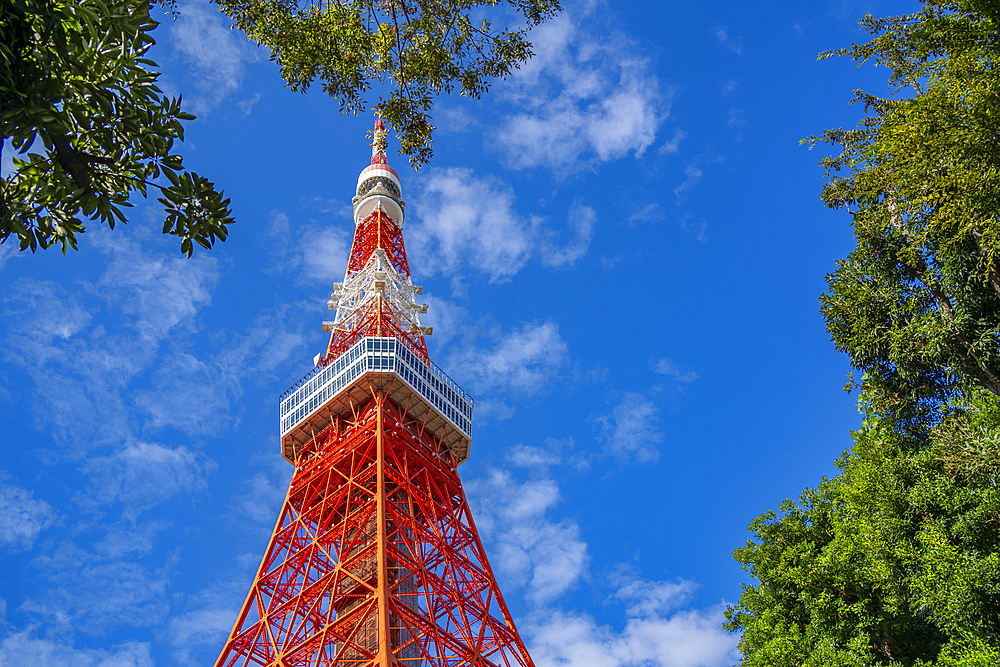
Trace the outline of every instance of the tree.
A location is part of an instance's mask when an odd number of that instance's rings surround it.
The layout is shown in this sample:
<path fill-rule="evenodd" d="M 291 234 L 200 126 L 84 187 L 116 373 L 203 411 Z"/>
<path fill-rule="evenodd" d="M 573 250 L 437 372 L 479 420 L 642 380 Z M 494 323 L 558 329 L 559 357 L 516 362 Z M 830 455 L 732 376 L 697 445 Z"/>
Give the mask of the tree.
<path fill-rule="evenodd" d="M 818 665 L 984 666 L 1000 664 L 1000 323 L 998 144 L 1000 103 L 997 67 L 1000 3 L 977 0 L 924 0 L 922 10 L 909 16 L 861 21 L 875 39 L 820 56 L 843 55 L 889 67 L 893 95 L 888 99 L 857 91 L 870 114 L 855 130 L 831 130 L 807 142 L 829 141 L 840 153 L 824 160 L 829 179 L 822 196 L 828 206 L 850 210 L 857 246 L 829 277 L 821 305 L 832 339 L 862 373 L 860 403 L 865 419 L 839 464 L 840 474 L 751 523 L 752 539 L 733 555 L 757 582 L 745 585 L 739 602 L 727 610 L 727 629 L 740 632 L 743 667 Z"/>
<path fill-rule="evenodd" d="M 745 586 L 739 603 L 727 610 L 727 629 L 744 632 L 741 641 L 744 667 L 819 665 L 994 665 L 1000 662 L 1000 534 L 1000 406 L 992 395 L 980 391 L 963 410 L 952 410 L 923 438 L 901 435 L 891 423 L 871 413 L 854 436 L 854 447 L 838 464 L 843 473 L 805 492 L 798 503 L 785 502 L 778 513 L 766 512 L 749 527 L 755 538 L 733 555 L 760 583 Z"/>
<path fill-rule="evenodd" d="M 304 93 L 318 77 L 324 91 L 339 101 L 342 113 L 357 113 L 366 109 L 365 93 L 375 84 L 391 91 L 374 105 L 398 133 L 402 152 L 409 155 L 415 169 L 430 160 L 433 127 L 429 113 L 435 96 L 458 89 L 462 95 L 478 99 L 489 87 L 491 77 L 504 77 L 532 56 L 527 31 L 560 11 L 559 0 L 507 0 L 506 4 L 526 23 L 522 28 L 495 27 L 487 18 L 475 23 L 472 17 L 485 15 L 488 9 L 503 7 L 501 0 L 304 0 L 217 0 L 218 4 L 253 41 L 269 49 L 290 89 Z"/>
<path fill-rule="evenodd" d="M 925 0 L 921 13 L 881 20 L 868 17 L 861 23 L 877 36 L 870 42 L 820 56 L 847 55 L 860 64 L 869 60 L 890 68 L 894 98 L 888 99 L 857 91 L 857 98 L 872 113 L 854 130 L 834 129 L 807 141 L 826 140 L 841 149 L 839 154 L 824 160 L 830 180 L 822 193 L 827 206 L 851 210 L 857 247 L 828 278 L 829 291 L 822 296 L 822 310 L 834 342 L 865 375 L 865 383 L 877 391 L 868 394 L 884 408 L 908 411 L 911 417 L 933 411 L 935 405 L 975 386 L 1000 396 L 1000 120 L 1000 45 L 996 39 L 1000 25 L 999 3 L 976 0 Z"/>
<path fill-rule="evenodd" d="M 14 172 L 3 179 L 0 191 L 0 243 L 17 237 L 21 250 L 61 245 L 64 254 L 68 247 L 77 248 L 77 235 L 84 232 L 88 221 L 99 221 L 111 227 L 126 220 L 123 213 L 133 192 L 145 196 L 149 187 L 158 188 L 166 213 L 163 232 L 181 237 L 181 251 L 190 257 L 195 243 L 209 249 L 216 240 L 226 240 L 231 219 L 228 200 L 205 178 L 183 169 L 181 156 L 173 151 L 175 140 L 183 140 L 183 121 L 194 117 L 181 111 L 181 99 L 167 99 L 156 86 L 156 64 L 144 57 L 154 40 L 149 34 L 157 24 L 150 16 L 150 3 L 144 0 L 0 0 L 0 139 L 8 139 L 17 153 L 35 149 L 14 159 Z"/>

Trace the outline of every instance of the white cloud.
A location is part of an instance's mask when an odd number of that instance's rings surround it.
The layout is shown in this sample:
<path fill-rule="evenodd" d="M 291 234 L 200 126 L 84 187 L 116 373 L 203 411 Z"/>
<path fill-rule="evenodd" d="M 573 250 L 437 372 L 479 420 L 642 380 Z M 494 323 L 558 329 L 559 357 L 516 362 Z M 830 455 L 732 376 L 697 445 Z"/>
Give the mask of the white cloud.
<path fill-rule="evenodd" d="M 25 256 L 19 253 L 16 237 L 9 237 L 4 243 L 0 244 L 0 269 L 3 269 L 8 260 L 14 257 Z"/>
<path fill-rule="evenodd" d="M 741 82 L 735 79 L 729 79 L 724 81 L 720 85 L 720 91 L 723 96 L 727 96 L 732 94 L 741 86 Z"/>
<path fill-rule="evenodd" d="M 226 17 L 211 5 L 189 2 L 181 5 L 178 18 L 170 26 L 170 38 L 175 51 L 188 66 L 199 94 L 188 98 L 191 110 L 197 115 L 210 112 L 231 95 L 240 89 L 246 69 L 246 62 L 261 58 L 256 50 L 238 38 L 241 34 L 229 29 Z M 250 112 L 244 109 L 244 115 Z"/>
<path fill-rule="evenodd" d="M 607 582 L 614 587 L 611 599 L 624 603 L 626 621 L 622 629 L 599 625 L 591 615 L 548 610 L 543 614 L 536 614 L 527 629 L 531 637 L 530 651 L 538 667 L 723 667 L 727 667 L 737 661 L 737 636 L 725 632 L 722 627 L 725 604 L 721 603 L 705 609 L 685 608 L 698 586 L 694 582 L 680 579 L 673 581 L 649 581 L 636 576 L 625 566 L 618 566 Z"/>
<path fill-rule="evenodd" d="M 119 501 L 124 505 L 123 516 L 132 520 L 142 512 L 178 495 L 206 491 L 207 485 L 206 476 L 216 468 L 215 463 L 202 454 L 191 451 L 184 447 L 171 448 L 152 443 L 137 442 L 128 445 L 112 455 L 90 459 L 83 464 L 82 471 L 90 477 L 89 496 L 80 500 L 85 504 L 95 503 L 104 504 Z"/>
<path fill-rule="evenodd" d="M 140 522 L 128 521 L 108 526 L 104 538 L 93 545 L 95 552 L 106 559 L 117 559 L 130 554 L 145 555 L 152 551 L 158 534 L 171 526 L 171 522 L 159 520 L 155 521 Z"/>
<path fill-rule="evenodd" d="M 653 202 L 646 205 L 641 209 L 629 216 L 628 221 L 633 224 L 637 223 L 656 222 L 661 221 L 665 217 L 659 202 Z"/>
<path fill-rule="evenodd" d="M 494 134 L 494 143 L 504 151 L 508 163 L 515 168 L 545 166 L 563 175 L 586 168 L 596 163 L 616 160 L 630 153 L 640 156 L 654 142 L 657 129 L 668 113 L 668 105 L 647 59 L 627 36 L 621 33 L 611 34 L 589 25 L 587 10 L 566 12 L 534 29 L 530 37 L 536 55 L 498 89 L 500 94 L 525 110 L 509 115 Z"/>
<path fill-rule="evenodd" d="M 686 166 L 685 171 L 686 179 L 679 185 L 675 188 L 674 193 L 677 199 L 678 206 L 686 199 L 687 194 L 699 183 L 704 173 L 695 161 Z"/>
<path fill-rule="evenodd" d="M 618 565 L 604 583 L 612 589 L 608 600 L 624 604 L 624 623 L 620 630 L 610 625 L 599 625 L 590 614 L 562 611 L 553 604 L 586 577 L 589 562 L 588 545 L 580 539 L 578 524 L 570 519 L 558 520 L 551 515 L 561 499 L 559 487 L 547 472 L 550 466 L 561 462 L 560 449 L 569 443 L 549 440 L 543 448 L 520 446 L 510 451 L 509 458 L 533 476 L 527 481 L 518 480 L 508 470 L 492 469 L 486 476 L 468 481 L 466 487 L 480 533 L 493 555 L 491 563 L 504 580 L 501 585 L 508 595 L 519 588 L 534 608 L 519 628 L 537 667 L 727 667 L 737 661 L 737 637 L 722 630 L 724 603 L 702 610 L 688 606 L 698 585 L 689 580 L 649 581 L 636 576 L 628 566 Z"/>
<path fill-rule="evenodd" d="M 705 242 L 706 239 L 708 223 L 705 219 L 701 219 L 699 222 L 695 222 L 691 214 L 687 212 L 680 222 L 680 226 L 681 230 L 691 235 L 699 242 Z"/>
<path fill-rule="evenodd" d="M 543 239 L 541 248 L 542 256 L 542 263 L 547 266 L 556 267 L 567 265 L 572 265 L 586 254 L 593 236 L 597 217 L 596 211 L 592 208 L 583 205 L 577 200 L 569 210 L 569 225 L 575 233 L 573 240 L 566 245 L 561 247 L 551 242 L 551 238 L 555 236 L 554 232 Z"/>
<path fill-rule="evenodd" d="M 84 293 L 64 289 L 51 282 L 22 279 L 4 297 L 4 322 L 7 326 L 3 355 L 6 361 L 22 368 L 34 381 L 36 418 L 59 438 L 69 453 L 96 444 L 118 443 L 129 432 L 128 415 L 121 394 L 121 388 L 143 365 L 140 358 L 151 353 L 135 341 L 126 342 L 127 335 L 120 330 L 110 334 L 91 324 L 98 308 L 84 305 Z"/>
<path fill-rule="evenodd" d="M 664 437 L 657 427 L 658 409 L 650 400 L 640 394 L 627 392 L 610 413 L 592 418 L 598 427 L 599 434 L 605 445 L 606 451 L 620 460 L 639 463 L 654 461 L 659 457 L 658 445 L 663 441 Z"/>
<path fill-rule="evenodd" d="M 562 459 L 561 452 L 561 442 L 549 437 L 546 441 L 546 447 L 538 447 L 521 444 L 511 447 L 507 454 L 507 458 L 513 466 L 524 468 L 543 468 L 560 463 Z M 572 446 L 572 438 L 569 438 L 569 446 Z"/>
<path fill-rule="evenodd" d="M 486 273 L 491 283 L 505 283 L 526 266 L 533 256 L 538 255 L 543 265 L 555 268 L 572 265 L 586 254 L 593 236 L 597 218 L 597 213 L 578 198 L 567 211 L 567 239 L 560 243 L 560 233 L 548 226 L 544 217 L 536 215 L 521 216 L 516 210 L 514 193 L 510 186 L 494 176 L 477 177 L 470 168 L 430 169 L 417 184 L 418 191 L 413 208 L 417 221 L 407 226 L 407 246 L 412 263 L 420 266 L 423 273 L 460 275 L 465 268 Z"/>
<path fill-rule="evenodd" d="M 161 635 L 173 648 L 172 665 L 203 665 L 214 660 L 233 626 L 247 593 L 247 589 L 260 559 L 260 553 L 251 553 L 239 556 L 220 573 L 210 585 L 185 599 L 183 606 L 186 611 L 170 619 Z"/>
<path fill-rule="evenodd" d="M 477 178 L 470 169 L 450 168 L 443 170 L 433 170 L 420 183 L 420 195 L 414 207 L 420 222 L 408 228 L 407 243 L 412 256 L 416 256 L 424 272 L 454 272 L 467 263 L 490 275 L 490 282 L 505 282 L 524 267 L 533 251 L 536 228 L 540 221 L 536 218 L 525 220 L 514 210 L 514 194 L 510 187 L 493 177 Z"/>
<path fill-rule="evenodd" d="M 480 125 L 473 115 L 463 106 L 437 106 L 435 109 L 435 119 L 439 127 L 438 131 L 443 132 L 461 133 L 467 131 L 471 127 Z"/>
<path fill-rule="evenodd" d="M 193 649 L 210 646 L 217 650 L 223 646 L 240 611 L 240 607 L 237 605 L 213 606 L 196 610 L 171 619 L 167 629 L 167 634 L 175 652 L 174 656 L 175 664 L 186 665 L 203 664 L 192 656 Z"/>
<path fill-rule="evenodd" d="M 700 378 L 694 371 L 682 371 L 668 356 L 663 358 L 650 360 L 650 368 L 653 372 L 677 379 L 680 382 L 691 382 Z"/>
<path fill-rule="evenodd" d="M 673 581 L 648 581 L 635 576 L 627 568 L 619 567 L 610 579 L 617 588 L 611 597 L 626 603 L 626 615 L 631 616 L 653 616 L 671 611 L 690 601 L 693 594 L 698 587 L 693 581 L 680 579 Z"/>
<path fill-rule="evenodd" d="M 241 393 L 238 381 L 230 372 L 234 369 L 220 367 L 213 363 L 208 363 L 188 353 L 177 351 L 164 357 L 163 362 L 153 375 L 152 381 L 136 394 L 135 403 L 138 409 L 148 416 L 146 427 L 154 429 L 172 427 L 188 435 L 216 435 L 227 429 L 233 420 L 229 413 L 230 407 L 230 395 L 237 395 Z"/>
<path fill-rule="evenodd" d="M 55 521 L 55 513 L 50 505 L 43 500 L 33 498 L 34 492 L 10 483 L 8 476 L 0 474 L 0 547 L 7 546 L 15 548 L 31 548 L 39 534 Z"/>
<path fill-rule="evenodd" d="M 724 606 L 720 605 L 706 610 L 687 610 L 668 615 L 639 615 L 628 619 L 623 630 L 619 632 L 608 626 L 601 626 L 589 615 L 551 611 L 538 623 L 530 627 L 529 651 L 538 667 L 728 667 L 738 661 L 736 646 L 738 638 L 722 630 Z"/>
<path fill-rule="evenodd" d="M 149 644 L 133 641 L 127 642 L 113 646 L 108 649 L 76 649 L 62 641 L 34 638 L 28 629 L 22 632 L 9 634 L 0 641 L 0 664 L 22 667 L 154 667 L 155 662 L 151 656 Z"/>
<path fill-rule="evenodd" d="M 266 227 L 257 242 L 264 247 L 267 254 L 272 260 L 269 265 L 263 267 L 264 272 L 270 274 L 281 274 L 287 266 L 287 257 L 291 241 L 290 230 L 290 220 L 287 214 L 279 209 L 273 209 L 268 215 Z"/>
<path fill-rule="evenodd" d="M 677 153 L 679 150 L 680 142 L 687 138 L 687 133 L 681 129 L 678 128 L 674 133 L 670 139 L 666 140 L 662 146 L 656 151 L 660 154 L 668 154 Z"/>
<path fill-rule="evenodd" d="M 490 349 L 482 349 L 470 344 L 463 345 L 448 360 L 448 365 L 457 377 L 467 381 L 473 390 L 484 393 L 498 390 L 521 395 L 534 395 L 541 391 L 557 377 L 558 370 L 566 363 L 568 356 L 568 347 L 560 335 L 556 324 L 551 321 L 540 324 L 526 324 L 495 340 L 495 345 Z"/>
<path fill-rule="evenodd" d="M 103 633 L 108 627 L 123 625 L 138 627 L 158 626 L 166 617 L 170 607 L 165 596 L 168 581 L 165 569 L 150 569 L 132 559 L 109 560 L 84 550 L 69 542 L 60 545 L 52 555 L 37 558 L 33 564 L 47 576 L 51 586 L 23 603 L 21 610 L 45 617 L 45 623 L 54 630 L 73 630 L 97 634 Z"/>
<path fill-rule="evenodd" d="M 428 313 L 421 316 L 421 325 L 433 327 L 433 337 L 426 341 L 428 345 L 438 349 L 451 339 L 467 330 L 467 324 L 469 320 L 469 313 L 465 308 L 452 301 L 431 295 L 425 290 L 422 301 L 428 304 Z"/>
<path fill-rule="evenodd" d="M 263 91 L 259 91 L 249 98 L 236 102 L 244 116 L 249 116 L 252 112 L 253 106 L 261 99 Z"/>
<path fill-rule="evenodd" d="M 301 281 L 321 283 L 332 287 L 332 283 L 342 281 L 344 277 L 351 245 L 351 241 L 345 230 L 337 227 L 306 225 L 301 230 L 298 251 L 302 268 L 300 275 Z"/>
<path fill-rule="evenodd" d="M 278 446 L 276 442 L 271 453 L 275 456 L 265 470 L 259 470 L 244 482 L 244 491 L 233 499 L 232 508 L 239 524 L 244 526 L 248 522 L 258 528 L 260 532 L 269 534 L 274 525 L 286 494 L 293 470 L 283 459 L 277 458 Z"/>
<path fill-rule="evenodd" d="M 247 381 L 264 382 L 292 355 L 301 353 L 305 341 L 301 332 L 287 329 L 287 306 L 259 316 L 243 333 L 214 332 L 216 352 L 195 351 L 200 313 L 208 304 L 219 277 L 218 260 L 203 255 L 187 259 L 144 248 L 140 241 L 149 231 L 124 229 L 109 233 L 96 230 L 92 245 L 108 256 L 105 270 L 96 284 L 84 284 L 68 289 L 49 282 L 21 280 L 3 298 L 6 329 L 5 359 L 23 368 L 34 379 L 40 423 L 77 448 L 72 454 L 101 445 L 124 446 L 141 429 L 173 428 L 190 435 L 215 435 L 233 424 L 239 415 L 230 414 Z M 146 245 L 163 246 L 165 241 L 158 238 Z M 159 348 L 168 337 L 170 344 L 166 353 Z"/>
<path fill-rule="evenodd" d="M 200 309 L 211 303 L 211 291 L 219 277 L 218 260 L 203 253 L 188 259 L 179 255 L 170 257 L 162 253 L 145 251 L 133 238 L 116 232 L 106 233 L 94 239 L 94 244 L 111 257 L 97 287 L 99 293 L 120 308 L 131 328 L 135 329 L 145 341 L 159 341 L 166 337 L 177 327 L 190 327 L 193 319 Z"/>
<path fill-rule="evenodd" d="M 584 573 L 589 561 L 586 543 L 581 540 L 579 527 L 576 522 L 569 519 L 554 521 L 546 515 L 561 500 L 557 484 L 549 478 L 519 482 L 507 471 L 493 469 L 486 477 L 473 480 L 466 486 L 482 538 L 492 544 L 491 552 L 497 555 L 491 561 L 517 587 L 527 587 L 526 597 L 535 604 L 544 604 L 556 599 L 575 584 Z"/>
<path fill-rule="evenodd" d="M 743 47 L 743 39 L 731 36 L 726 26 L 718 26 L 711 30 L 719 45 L 731 51 L 737 55 L 742 55 Z"/>
<path fill-rule="evenodd" d="M 734 131 L 735 135 L 736 141 L 742 141 L 744 136 L 744 132 L 750 125 L 747 112 L 743 109 L 739 108 L 731 108 L 727 117 L 727 126 Z"/>

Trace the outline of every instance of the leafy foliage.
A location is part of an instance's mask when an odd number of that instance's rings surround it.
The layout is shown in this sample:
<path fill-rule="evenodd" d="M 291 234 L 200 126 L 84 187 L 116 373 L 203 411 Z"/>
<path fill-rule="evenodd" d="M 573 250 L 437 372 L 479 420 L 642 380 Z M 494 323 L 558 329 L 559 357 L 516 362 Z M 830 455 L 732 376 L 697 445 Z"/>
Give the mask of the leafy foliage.
<path fill-rule="evenodd" d="M 366 109 L 365 93 L 375 84 L 391 86 L 391 93 L 375 104 L 382 116 L 398 130 L 402 153 L 409 155 L 411 164 L 417 168 L 431 159 L 432 125 L 429 113 L 435 95 L 458 88 L 461 94 L 478 99 L 489 87 L 490 78 L 506 76 L 532 55 L 526 32 L 561 10 L 558 0 L 422 0 L 217 0 L 219 5 L 252 40 L 270 49 L 289 88 L 304 93 L 318 76 L 324 91 L 339 100 L 342 113 L 357 113 Z M 524 28 L 495 27 L 488 19 L 474 20 L 494 8 L 503 8 L 505 4 L 526 23 Z"/>
<path fill-rule="evenodd" d="M 143 0 L 0 0 L 0 137 L 8 139 L 20 156 L 14 158 L 15 171 L 3 180 L 0 195 L 0 242 L 16 236 L 21 250 L 44 248 L 60 243 L 64 254 L 68 247 L 77 248 L 77 235 L 85 231 L 87 221 L 99 221 L 111 227 L 126 220 L 123 209 L 130 206 L 129 197 L 136 192 L 145 196 L 150 185 L 161 190 L 167 211 L 163 232 L 181 237 L 181 250 L 190 257 L 194 243 L 206 248 L 226 239 L 231 219 L 228 200 L 205 178 L 184 170 L 181 157 L 173 152 L 174 140 L 183 140 L 182 122 L 194 117 L 181 111 L 181 99 L 167 99 L 156 86 L 156 64 L 143 56 L 154 42 L 149 34 L 157 24 L 150 16 L 150 4 Z M 152 182 L 163 174 L 170 185 Z"/>
<path fill-rule="evenodd" d="M 925 410 L 969 387 L 980 387 L 1000 396 L 1000 214 L 1000 75 L 997 37 L 1000 21 L 998 3 L 973 0 L 925 0 L 923 12 L 884 20 L 868 17 L 861 23 L 877 36 L 870 42 L 820 56 L 846 55 L 861 63 L 870 60 L 891 69 L 890 81 L 900 99 L 883 99 L 857 90 L 857 97 L 871 113 L 855 130 L 831 130 L 808 141 L 826 140 L 842 151 L 823 161 L 831 178 L 822 195 L 828 206 L 849 209 L 853 215 L 857 248 L 828 279 L 829 289 L 822 299 L 822 310 L 836 346 L 849 354 L 853 364 L 865 372 L 867 384 L 880 388 L 872 397 L 888 410 Z"/>
<path fill-rule="evenodd" d="M 798 503 L 785 502 L 778 513 L 766 512 L 749 527 L 755 538 L 734 555 L 761 584 L 745 587 L 739 604 L 727 610 L 728 629 L 744 632 L 741 643 L 744 667 L 795 665 L 992 665 L 1000 655 L 1000 525 L 1000 407 L 992 396 L 982 391 L 967 409 L 951 409 L 925 440 L 900 435 L 892 425 L 871 414 L 854 436 L 854 449 L 838 463 L 843 474 L 805 492 Z"/>
<path fill-rule="evenodd" d="M 820 304 L 834 342 L 864 374 L 860 402 L 866 417 L 839 465 L 841 473 L 751 523 L 752 539 L 733 555 L 758 583 L 745 585 L 739 603 L 727 610 L 728 630 L 741 632 L 742 666 L 873 665 L 964 667 L 1000 665 L 1000 266 L 998 146 L 1000 103 L 997 67 L 1000 3 L 981 0 L 924 0 L 922 12 L 889 19 L 864 18 L 874 40 L 830 53 L 888 67 L 895 96 L 888 100 L 857 91 L 870 114 L 855 130 L 835 129 L 806 141 L 833 143 L 840 153 L 823 161 L 830 177 L 822 196 L 829 206 L 851 211 L 857 247 L 830 276 Z"/>

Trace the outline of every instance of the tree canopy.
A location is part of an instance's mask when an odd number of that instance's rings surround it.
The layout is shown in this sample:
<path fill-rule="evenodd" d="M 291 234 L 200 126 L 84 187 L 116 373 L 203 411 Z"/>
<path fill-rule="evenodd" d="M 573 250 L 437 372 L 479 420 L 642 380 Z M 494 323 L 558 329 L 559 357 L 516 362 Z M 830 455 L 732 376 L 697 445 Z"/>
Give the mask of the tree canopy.
<path fill-rule="evenodd" d="M 1000 3 L 977 0 L 923 0 L 921 11 L 905 16 L 861 21 L 874 39 L 819 56 L 849 56 L 860 64 L 872 61 L 889 69 L 890 95 L 883 97 L 856 90 L 869 115 L 855 129 L 832 129 L 806 142 L 833 144 L 837 153 L 823 161 L 829 178 L 821 196 L 828 206 L 850 212 L 857 247 L 828 277 L 821 308 L 834 343 L 863 374 L 859 385 L 864 421 L 838 465 L 841 473 L 757 518 L 749 527 L 753 538 L 733 555 L 757 582 L 745 584 L 739 603 L 727 610 L 728 629 L 740 632 L 743 667 L 819 665 L 987 666 L 1000 663 L 1000 277 L 1000 183 L 998 179 Z"/>
<path fill-rule="evenodd" d="M 383 89 L 375 106 L 398 133 L 402 152 L 408 155 L 414 168 L 427 163 L 432 154 L 432 124 L 430 112 L 435 96 L 458 89 L 461 94 L 477 99 L 488 90 L 491 78 L 503 78 L 532 56 L 527 31 L 560 11 L 559 0 L 335 0 L 217 0 L 218 4 L 253 41 L 269 49 L 290 89 L 304 93 L 318 77 L 323 90 L 340 102 L 342 112 L 357 113 L 367 108 L 366 94 L 374 85 Z M 523 27 L 512 28 L 504 24 L 523 20 Z"/>
<path fill-rule="evenodd" d="M 910 410 L 916 403 L 926 409 L 973 386 L 1000 395 L 1000 331 L 1000 142 L 1000 75 L 997 71 L 999 11 L 997 2 L 927 0 L 921 13 L 887 19 L 867 18 L 861 23 L 877 36 L 870 42 L 820 56 L 846 55 L 861 63 L 871 60 L 889 68 L 894 97 L 887 99 L 857 90 L 857 98 L 872 113 L 854 130 L 833 129 L 810 141 L 826 140 L 842 152 L 823 161 L 831 177 L 822 194 L 830 207 L 848 209 L 852 213 L 857 247 L 827 280 L 830 288 L 822 299 L 822 310 L 835 343 L 865 375 L 867 384 L 880 389 L 877 398 Z"/>
<path fill-rule="evenodd" d="M 98 221 L 111 227 L 125 220 L 131 197 L 157 188 L 166 211 L 163 232 L 181 237 L 181 251 L 190 256 L 196 243 L 206 248 L 227 237 L 231 217 L 228 199 L 206 178 L 185 170 L 173 144 L 183 140 L 183 121 L 195 118 L 181 110 L 181 100 L 166 98 L 157 86 L 156 64 L 146 57 L 157 22 L 150 17 L 150 0 L 0 0 L 0 140 L 16 153 L 13 172 L 4 178 L 0 190 L 0 243 L 15 236 L 21 250 L 52 247 L 75 248 L 88 223 Z M 318 77 L 324 90 L 340 102 L 342 112 L 357 113 L 369 107 L 366 96 L 373 87 L 379 87 L 378 111 L 398 131 L 402 149 L 416 168 L 431 159 L 432 126 L 430 112 L 435 96 L 455 90 L 478 99 L 496 77 L 505 77 L 532 55 L 526 32 L 559 11 L 559 0 L 356 0 L 352 2 L 299 0 L 216 0 L 218 4 L 254 42 L 269 49 L 290 89 L 304 93 Z"/>
<path fill-rule="evenodd" d="M 164 233 L 181 237 L 181 251 L 190 256 L 195 243 L 206 248 L 227 237 L 231 219 L 228 200 L 206 178 L 185 170 L 173 143 L 184 138 L 182 122 L 194 117 L 181 111 L 181 100 L 166 98 L 157 86 L 156 63 L 146 58 L 157 22 L 150 17 L 150 3 L 143 0 L 0 0 L 0 135 L 20 155 L 14 158 L 14 172 L 3 179 L 0 191 L 0 242 L 15 236 L 21 250 L 60 246 L 65 254 L 68 247 L 77 248 L 77 235 L 85 231 L 87 222 L 98 221 L 112 227 L 127 220 L 123 212 L 134 192 L 145 196 L 149 187 L 159 189 L 165 210 Z"/>

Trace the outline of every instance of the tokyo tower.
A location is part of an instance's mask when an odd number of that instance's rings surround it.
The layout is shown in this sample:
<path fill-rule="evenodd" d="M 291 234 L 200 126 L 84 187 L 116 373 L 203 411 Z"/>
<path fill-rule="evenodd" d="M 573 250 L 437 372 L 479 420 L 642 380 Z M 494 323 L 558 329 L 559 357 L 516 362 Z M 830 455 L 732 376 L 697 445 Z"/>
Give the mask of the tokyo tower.
<path fill-rule="evenodd" d="M 470 454 L 473 399 L 428 359 L 424 336 L 432 333 L 418 319 L 428 308 L 414 300 L 423 290 L 412 284 L 402 236 L 405 203 L 398 174 L 387 164 L 385 123 L 379 117 L 375 125 L 371 164 L 360 173 L 353 202 L 355 233 L 344 282 L 335 283 L 329 306 L 337 315 L 322 328 L 331 334 L 327 350 L 314 358 L 314 369 L 280 396 L 281 455 L 296 468 L 284 504 L 245 602 L 215 667 L 462 667 L 534 667 L 501 595 L 477 531 L 456 469 Z"/>

